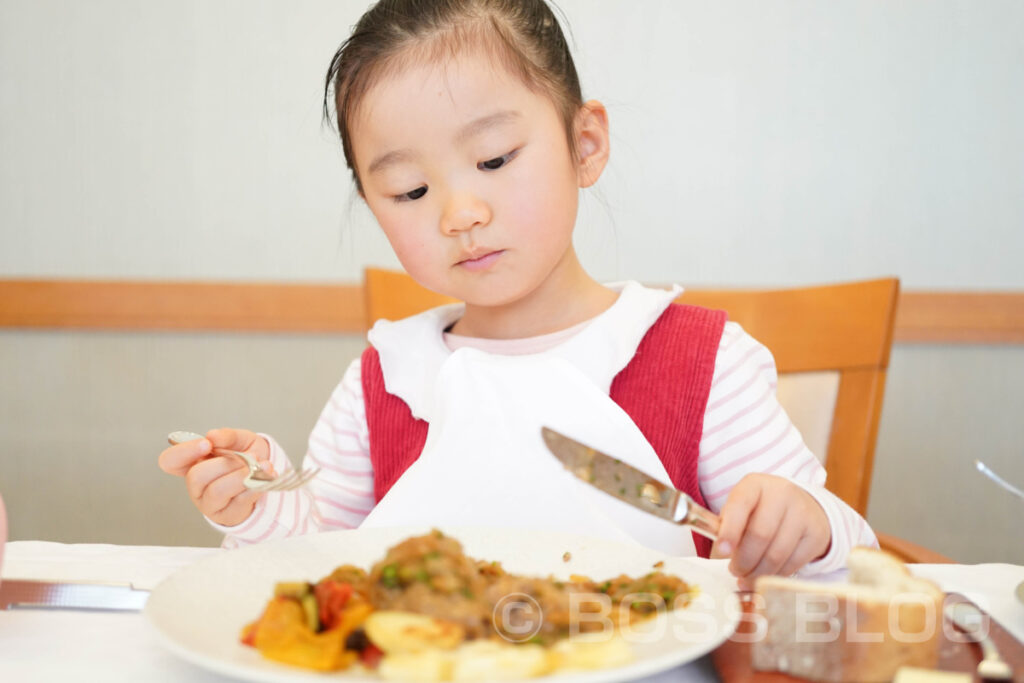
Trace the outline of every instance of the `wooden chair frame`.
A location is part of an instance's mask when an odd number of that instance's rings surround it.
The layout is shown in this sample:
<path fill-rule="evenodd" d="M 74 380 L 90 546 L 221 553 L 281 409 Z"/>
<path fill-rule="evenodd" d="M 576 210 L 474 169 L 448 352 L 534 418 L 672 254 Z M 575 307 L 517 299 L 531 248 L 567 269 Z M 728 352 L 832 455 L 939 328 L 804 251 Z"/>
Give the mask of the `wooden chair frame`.
<path fill-rule="evenodd" d="M 866 514 L 875 450 L 899 291 L 898 279 L 889 278 L 860 282 L 782 290 L 687 290 L 679 301 L 727 311 L 730 319 L 738 322 L 773 353 L 779 374 L 821 371 L 838 371 L 839 386 L 825 461 L 829 489 L 861 514 Z"/>

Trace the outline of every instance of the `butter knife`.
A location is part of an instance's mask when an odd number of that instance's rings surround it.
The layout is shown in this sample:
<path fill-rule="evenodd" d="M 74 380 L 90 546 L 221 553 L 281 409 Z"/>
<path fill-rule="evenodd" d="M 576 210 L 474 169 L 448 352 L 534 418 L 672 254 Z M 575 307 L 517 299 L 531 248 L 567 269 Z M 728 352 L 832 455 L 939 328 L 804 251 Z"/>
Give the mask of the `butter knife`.
<path fill-rule="evenodd" d="M 672 522 L 692 527 L 694 531 L 712 540 L 716 539 L 720 524 L 719 517 L 696 503 L 690 496 L 667 485 L 616 458 L 596 450 L 547 427 L 542 427 L 542 437 L 549 450 L 558 458 L 566 469 L 581 480 L 622 501 L 648 513 Z"/>
<path fill-rule="evenodd" d="M 141 611 L 149 595 L 149 591 L 135 589 L 128 584 L 104 583 L 54 582 L 8 579 L 4 579 L 0 584 L 0 610 L 23 608 L 67 609 L 125 611 Z"/>

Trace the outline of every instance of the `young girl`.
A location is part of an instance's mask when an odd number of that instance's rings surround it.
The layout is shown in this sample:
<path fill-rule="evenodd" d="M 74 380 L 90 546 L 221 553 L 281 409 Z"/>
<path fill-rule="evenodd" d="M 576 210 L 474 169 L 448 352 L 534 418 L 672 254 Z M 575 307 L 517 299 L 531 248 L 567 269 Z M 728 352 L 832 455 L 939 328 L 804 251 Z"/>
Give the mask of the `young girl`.
<path fill-rule="evenodd" d="M 364 15 L 332 61 L 327 77 L 344 151 L 358 189 L 408 273 L 424 286 L 464 302 L 395 322 L 381 321 L 369 332 L 370 347 L 350 365 L 311 434 L 304 464 L 322 471 L 304 490 L 259 494 L 241 486 L 245 471 L 234 458 L 211 457 L 212 446 L 246 451 L 278 473 L 292 466 L 271 436 L 223 428 L 163 451 L 159 466 L 185 479 L 191 499 L 232 546 L 321 530 L 404 524 L 544 528 L 637 541 L 669 552 L 731 557 L 729 568 L 746 588 L 756 575 L 827 572 L 842 567 L 852 545 L 877 543 L 864 519 L 824 488 L 825 473 L 775 399 L 775 365 L 769 352 L 722 313 L 672 303 L 682 290 L 655 290 L 633 283 L 602 285 L 582 268 L 571 242 L 580 190 L 597 182 L 609 157 L 608 115 L 600 102 L 583 100 L 570 51 L 555 17 L 543 0 L 381 0 Z M 544 424 L 623 459 L 684 491 L 723 517 L 714 549 L 682 528 L 642 513 L 575 480 L 546 450 L 539 435 Z"/>

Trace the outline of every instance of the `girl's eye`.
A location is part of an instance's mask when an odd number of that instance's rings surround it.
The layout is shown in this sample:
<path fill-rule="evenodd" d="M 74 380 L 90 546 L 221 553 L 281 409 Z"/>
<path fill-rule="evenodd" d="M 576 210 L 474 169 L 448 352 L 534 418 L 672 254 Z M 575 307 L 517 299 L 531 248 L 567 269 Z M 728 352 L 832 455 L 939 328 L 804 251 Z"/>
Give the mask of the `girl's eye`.
<path fill-rule="evenodd" d="M 407 201 L 411 201 L 419 199 L 425 195 L 427 191 L 427 186 L 423 186 L 411 191 L 397 196 L 393 199 L 398 202 Z"/>
<path fill-rule="evenodd" d="M 499 157 L 482 162 L 477 164 L 478 169 L 483 170 L 496 170 L 502 167 L 511 161 L 516 155 L 518 150 L 503 155 Z"/>

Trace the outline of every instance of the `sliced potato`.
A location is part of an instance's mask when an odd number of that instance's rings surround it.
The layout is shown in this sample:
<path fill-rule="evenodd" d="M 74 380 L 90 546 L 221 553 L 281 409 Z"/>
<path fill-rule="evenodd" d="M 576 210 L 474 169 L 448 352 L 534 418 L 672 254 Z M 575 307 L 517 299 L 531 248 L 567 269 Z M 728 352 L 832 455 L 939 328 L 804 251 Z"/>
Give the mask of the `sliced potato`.
<path fill-rule="evenodd" d="M 480 640 L 463 644 L 453 652 L 452 681 L 494 681 L 519 679 L 544 675 L 552 669 L 548 653 L 542 646 L 532 644 L 516 645 L 494 641 Z"/>
<path fill-rule="evenodd" d="M 382 659 L 377 670 L 380 676 L 386 680 L 396 680 L 429 683 L 450 680 L 451 676 L 453 656 L 451 650 L 426 649 L 413 652 L 398 652 L 385 655 Z"/>
<path fill-rule="evenodd" d="M 386 654 L 416 652 L 435 649 L 448 650 L 457 646 L 465 640 L 465 631 L 461 625 L 423 615 L 406 612 L 384 610 L 372 612 L 362 625 L 370 640 Z"/>
<path fill-rule="evenodd" d="M 552 665 L 560 671 L 587 670 L 616 667 L 629 663 L 633 658 L 632 652 L 629 646 L 619 635 L 594 634 L 592 635 L 579 635 L 556 643 L 550 650 Z"/>

